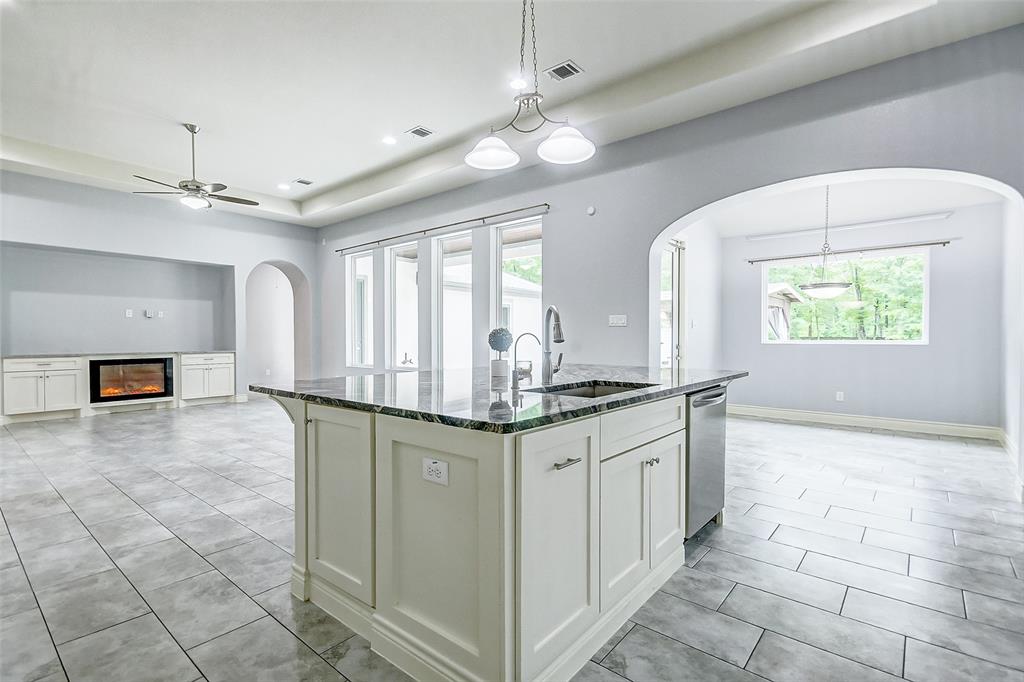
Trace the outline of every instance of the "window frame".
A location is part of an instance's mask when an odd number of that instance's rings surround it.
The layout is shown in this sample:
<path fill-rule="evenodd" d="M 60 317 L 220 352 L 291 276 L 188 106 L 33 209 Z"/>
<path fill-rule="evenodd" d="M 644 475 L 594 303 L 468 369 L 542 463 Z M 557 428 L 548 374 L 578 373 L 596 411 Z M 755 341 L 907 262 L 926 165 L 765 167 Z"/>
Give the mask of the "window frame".
<path fill-rule="evenodd" d="M 417 256 L 416 282 L 417 292 L 416 310 L 417 314 L 417 341 L 419 337 L 419 281 L 420 263 L 419 240 L 392 244 L 382 247 L 385 267 L 385 301 L 386 309 L 384 317 L 385 351 L 385 367 L 389 369 L 402 369 L 415 370 L 420 368 L 418 345 L 413 364 L 401 364 L 400 359 L 396 357 L 395 339 L 396 321 L 396 307 L 395 303 L 396 283 L 396 270 L 395 263 L 398 250 L 411 248 L 415 249 Z"/>
<path fill-rule="evenodd" d="M 346 348 L 346 359 L 349 367 L 368 368 L 374 367 L 373 338 L 375 319 L 373 308 L 372 292 L 373 280 L 376 275 L 374 271 L 374 252 L 372 249 L 346 255 L 346 267 L 347 275 Z M 360 340 L 362 355 L 361 361 L 356 363 L 355 332 L 355 322 L 358 305 L 360 309 L 361 327 L 362 334 Z M 356 271 L 355 260 L 366 257 L 370 259 L 371 265 L 370 275 L 359 275 Z M 364 294 L 357 302 L 356 291 L 361 282 Z M 367 349 L 370 345 L 370 362 L 366 361 Z M 368 298 L 364 293 L 368 290 L 372 293 Z"/>
<path fill-rule="evenodd" d="M 503 236 L 504 230 L 517 228 L 534 223 L 538 225 L 540 232 L 540 236 L 537 241 L 541 248 L 542 278 L 540 286 L 541 290 L 541 309 L 544 310 L 543 283 L 543 242 L 544 226 L 542 216 L 533 216 L 494 225 L 493 230 L 494 237 L 493 241 L 492 284 L 493 295 L 492 308 L 492 316 L 495 322 L 495 326 L 503 326 L 503 312 L 508 307 L 508 328 L 511 333 L 513 324 L 511 306 L 506 306 L 503 300 L 503 253 L 504 249 Z"/>
<path fill-rule="evenodd" d="M 433 273 L 431 314 L 433 319 L 431 325 L 432 339 L 433 369 L 444 369 L 444 262 L 445 258 L 444 249 L 444 241 L 468 237 L 470 241 L 470 292 L 471 302 L 474 295 L 473 275 L 474 265 L 472 241 L 473 228 L 465 230 L 460 230 L 449 232 L 433 237 L 433 250 L 434 260 L 432 269 Z M 474 319 L 471 311 L 470 324 L 472 330 L 474 326 Z"/>
<path fill-rule="evenodd" d="M 844 262 L 862 257 L 866 260 L 908 254 L 920 255 L 923 259 L 922 328 L 922 339 L 904 340 L 897 339 L 881 340 L 829 339 L 783 340 L 772 340 L 768 338 L 768 272 L 771 266 L 780 261 L 766 261 L 761 263 L 760 278 L 761 282 L 759 303 L 760 309 L 760 345 L 779 346 L 799 346 L 842 345 L 867 346 L 925 346 L 930 344 L 930 270 L 931 266 L 930 249 L 926 247 L 907 248 L 880 250 L 868 252 L 855 252 L 830 256 L 830 262 Z M 818 263 L 821 259 L 820 254 L 804 258 L 786 259 L 790 263 Z"/>

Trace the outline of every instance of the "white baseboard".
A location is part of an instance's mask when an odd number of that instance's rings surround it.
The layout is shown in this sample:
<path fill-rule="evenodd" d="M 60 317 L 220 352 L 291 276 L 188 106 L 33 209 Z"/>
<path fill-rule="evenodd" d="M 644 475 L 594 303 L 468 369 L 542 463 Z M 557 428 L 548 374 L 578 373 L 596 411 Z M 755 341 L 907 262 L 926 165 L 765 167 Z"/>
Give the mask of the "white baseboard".
<path fill-rule="evenodd" d="M 990 440 L 1005 444 L 1005 438 L 1001 427 L 916 420 L 859 415 L 735 404 L 729 403 L 727 412 L 732 415 L 797 422 L 849 426 L 870 429 L 880 429 L 913 433 L 942 435 Z"/>

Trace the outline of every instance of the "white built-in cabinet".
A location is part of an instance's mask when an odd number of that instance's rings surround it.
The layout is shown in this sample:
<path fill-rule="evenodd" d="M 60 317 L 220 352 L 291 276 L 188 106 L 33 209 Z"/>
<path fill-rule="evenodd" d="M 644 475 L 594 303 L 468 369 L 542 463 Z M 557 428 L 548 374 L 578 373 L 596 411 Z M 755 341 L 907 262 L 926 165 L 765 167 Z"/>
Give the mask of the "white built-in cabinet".
<path fill-rule="evenodd" d="M 520 672 L 523 680 L 531 679 L 585 632 L 598 617 L 600 606 L 598 586 L 599 556 L 599 483 L 600 419 L 586 419 L 520 436 L 518 449 L 519 489 L 519 528 L 520 658 L 526 668 Z"/>
<path fill-rule="evenodd" d="M 289 409 L 297 428 L 297 500 L 305 499 L 305 511 L 297 509 L 296 569 L 292 593 L 308 597 L 368 640 L 372 648 L 419 680 L 566 680 L 684 563 L 686 467 L 685 398 L 678 396 L 516 434 L 496 434 L 429 422 L 295 401 Z M 446 481 L 429 480 L 428 468 L 441 464 L 447 468 Z"/>
<path fill-rule="evenodd" d="M 12 358 L 3 361 L 3 415 L 14 415 L 76 409 L 80 408 L 84 394 L 84 385 L 81 358 L 50 358 L 44 359 Z"/>
<path fill-rule="evenodd" d="M 181 354 L 181 383 L 180 398 L 187 400 L 201 398 L 219 397 L 233 395 L 235 391 L 235 376 L 234 353 L 214 353 L 212 354 Z"/>
<path fill-rule="evenodd" d="M 683 430 L 601 462 L 601 605 L 616 603 L 683 544 L 685 524 L 685 439 Z"/>

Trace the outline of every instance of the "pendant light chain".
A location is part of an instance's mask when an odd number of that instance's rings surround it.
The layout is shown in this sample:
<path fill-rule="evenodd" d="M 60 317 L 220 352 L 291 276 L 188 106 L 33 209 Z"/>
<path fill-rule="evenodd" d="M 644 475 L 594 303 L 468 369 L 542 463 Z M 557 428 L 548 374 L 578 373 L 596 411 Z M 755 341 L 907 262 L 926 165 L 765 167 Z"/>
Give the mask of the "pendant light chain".
<path fill-rule="evenodd" d="M 537 51 L 535 11 L 534 4 L 534 0 L 530 0 L 531 30 L 533 67 L 534 85 L 534 92 L 539 92 L 539 84 L 537 64 Z M 525 0 L 524 1 L 524 14 L 525 12 Z"/>
<path fill-rule="evenodd" d="M 523 3 L 522 13 L 521 34 L 520 57 L 520 78 L 525 78 L 525 51 L 526 29 L 526 12 L 527 8 L 526 4 L 526 0 L 524 0 Z"/>

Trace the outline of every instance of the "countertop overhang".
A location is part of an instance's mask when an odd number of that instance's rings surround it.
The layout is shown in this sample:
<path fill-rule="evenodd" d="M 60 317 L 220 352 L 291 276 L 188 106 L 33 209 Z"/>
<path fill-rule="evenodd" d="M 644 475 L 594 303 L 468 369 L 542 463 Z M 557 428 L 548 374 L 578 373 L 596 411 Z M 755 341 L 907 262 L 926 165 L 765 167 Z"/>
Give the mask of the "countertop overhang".
<path fill-rule="evenodd" d="M 277 397 L 296 399 L 315 404 L 365 411 L 493 433 L 514 433 L 624 407 L 692 393 L 747 376 L 749 372 L 738 370 L 684 369 L 674 370 L 657 368 L 578 364 L 565 365 L 551 385 L 569 387 L 595 381 L 610 384 L 650 383 L 654 385 L 595 398 L 577 397 L 528 391 L 539 386 L 522 383 L 522 389 L 514 396 L 508 379 L 492 379 L 489 368 L 389 372 L 293 381 L 291 385 L 250 385 L 248 390 Z"/>

